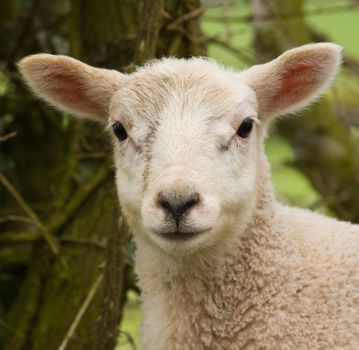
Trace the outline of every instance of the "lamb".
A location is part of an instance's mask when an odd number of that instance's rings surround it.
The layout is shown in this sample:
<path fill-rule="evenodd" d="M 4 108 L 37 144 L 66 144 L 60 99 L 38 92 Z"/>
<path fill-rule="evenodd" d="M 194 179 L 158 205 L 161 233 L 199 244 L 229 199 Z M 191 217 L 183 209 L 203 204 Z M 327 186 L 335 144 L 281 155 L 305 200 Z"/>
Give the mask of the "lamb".
<path fill-rule="evenodd" d="M 338 221 L 306 210 L 285 206 L 276 201 L 270 178 L 270 170 L 263 146 L 269 123 L 277 116 L 298 111 L 312 102 L 328 88 L 341 63 L 341 47 L 331 43 L 317 43 L 291 49 L 269 63 L 254 66 L 242 72 L 226 69 L 206 58 L 177 59 L 165 58 L 151 62 L 131 74 L 92 67 L 69 57 L 42 54 L 26 57 L 18 64 L 23 77 L 36 94 L 55 107 L 79 117 L 92 118 L 108 124 L 113 136 L 117 188 L 122 212 L 132 230 L 137 248 L 136 259 L 143 304 L 142 344 L 145 350 L 185 350 L 196 349 L 228 350 L 359 349 L 359 226 Z"/>

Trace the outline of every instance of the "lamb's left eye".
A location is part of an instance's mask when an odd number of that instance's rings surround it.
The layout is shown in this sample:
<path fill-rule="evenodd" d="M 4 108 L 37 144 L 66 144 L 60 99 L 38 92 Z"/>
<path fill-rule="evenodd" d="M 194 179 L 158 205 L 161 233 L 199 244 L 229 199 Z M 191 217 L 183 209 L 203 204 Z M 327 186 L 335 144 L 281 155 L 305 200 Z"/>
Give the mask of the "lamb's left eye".
<path fill-rule="evenodd" d="M 252 130 L 253 126 L 253 119 L 251 118 L 245 118 L 239 127 L 237 131 L 237 135 L 242 138 L 247 138 L 250 134 Z"/>
<path fill-rule="evenodd" d="M 114 133 L 119 140 L 120 141 L 124 141 L 127 137 L 128 136 L 126 131 L 124 127 L 121 122 L 116 121 L 112 126 Z"/>

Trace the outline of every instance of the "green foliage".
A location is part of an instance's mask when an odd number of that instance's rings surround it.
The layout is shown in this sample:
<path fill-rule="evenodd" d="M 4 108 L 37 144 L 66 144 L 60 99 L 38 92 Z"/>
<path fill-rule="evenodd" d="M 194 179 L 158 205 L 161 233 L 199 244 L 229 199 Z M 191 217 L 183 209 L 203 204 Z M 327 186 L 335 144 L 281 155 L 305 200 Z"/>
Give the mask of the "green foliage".
<path fill-rule="evenodd" d="M 300 172 L 294 169 L 291 164 L 294 160 L 293 152 L 289 145 L 280 137 L 276 136 L 269 139 L 266 146 L 266 150 L 272 167 L 272 176 L 277 196 L 280 201 L 289 204 L 307 208 L 312 206 L 321 198 L 311 185 L 306 177 Z"/>
<path fill-rule="evenodd" d="M 141 316 L 139 295 L 132 291 L 127 292 L 127 301 L 124 312 L 124 321 L 121 326 L 121 332 L 125 334 L 122 335 L 120 334 L 118 345 L 116 350 L 134 350 L 133 344 L 129 341 L 128 336 L 132 339 L 137 349 L 140 349 L 140 328 Z"/>

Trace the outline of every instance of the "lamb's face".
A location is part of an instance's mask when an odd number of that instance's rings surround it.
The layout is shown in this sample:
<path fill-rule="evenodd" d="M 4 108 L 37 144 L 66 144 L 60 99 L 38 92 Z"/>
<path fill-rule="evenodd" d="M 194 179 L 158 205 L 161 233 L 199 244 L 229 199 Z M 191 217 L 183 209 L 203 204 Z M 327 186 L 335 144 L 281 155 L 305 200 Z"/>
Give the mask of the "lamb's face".
<path fill-rule="evenodd" d="M 260 131 L 256 111 L 256 100 L 253 91 L 239 81 L 237 75 L 223 70 L 213 63 L 198 59 L 186 61 L 167 60 L 144 69 L 132 75 L 128 80 L 126 86 L 118 91 L 112 99 L 109 122 L 121 138 L 114 137 L 115 156 L 117 172 L 117 187 L 123 211 L 135 234 L 145 235 L 165 250 L 186 252 L 208 245 L 221 238 L 229 223 L 241 218 L 248 208 L 255 193 L 257 158 Z"/>
<path fill-rule="evenodd" d="M 190 252 L 223 239 L 226 233 L 242 230 L 249 218 L 256 194 L 256 182 L 259 158 L 265 125 L 274 116 L 295 111 L 311 102 L 328 87 L 337 70 L 341 60 L 340 47 L 330 42 L 303 46 L 286 52 L 271 62 L 251 68 L 241 73 L 226 71 L 215 64 L 202 59 L 181 60 L 163 59 L 130 75 L 124 75 L 119 72 L 95 68 L 68 57 L 42 54 L 26 57 L 19 65 L 22 74 L 35 93 L 58 108 L 78 116 L 106 121 L 117 136 L 114 140 L 118 190 L 123 211 L 135 235 L 146 237 L 163 249 L 175 253 Z"/>

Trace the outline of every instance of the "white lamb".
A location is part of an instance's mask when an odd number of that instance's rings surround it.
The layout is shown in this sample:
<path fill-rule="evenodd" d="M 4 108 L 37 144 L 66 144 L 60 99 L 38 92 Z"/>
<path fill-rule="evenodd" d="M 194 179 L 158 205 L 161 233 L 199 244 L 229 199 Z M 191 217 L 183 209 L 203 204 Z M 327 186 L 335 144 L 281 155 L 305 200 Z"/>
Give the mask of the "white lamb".
<path fill-rule="evenodd" d="M 27 57 L 20 62 L 21 73 L 34 92 L 54 106 L 78 116 L 96 118 L 108 123 L 113 130 L 117 188 L 123 214 L 131 227 L 137 247 L 136 258 L 142 295 L 144 320 L 142 330 L 143 348 L 151 350 L 167 350 L 304 349 L 359 349 L 359 226 L 324 217 L 306 210 L 287 207 L 277 202 L 273 193 L 268 164 L 263 145 L 269 122 L 276 116 L 296 111 L 312 102 L 328 87 L 341 62 L 341 48 L 331 42 L 303 46 L 288 51 L 273 61 L 239 72 L 228 70 L 207 59 L 163 59 L 152 62 L 130 75 L 92 67 L 68 57 L 43 54 Z"/>

